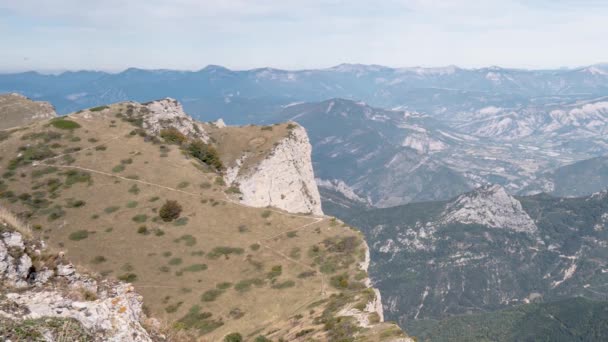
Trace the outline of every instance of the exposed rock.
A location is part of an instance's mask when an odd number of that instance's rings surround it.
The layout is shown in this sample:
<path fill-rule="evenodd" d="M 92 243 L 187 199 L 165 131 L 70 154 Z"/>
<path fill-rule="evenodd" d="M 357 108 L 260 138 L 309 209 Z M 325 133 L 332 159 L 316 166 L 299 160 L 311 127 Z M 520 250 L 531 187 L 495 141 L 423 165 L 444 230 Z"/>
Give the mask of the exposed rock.
<path fill-rule="evenodd" d="M 246 174 L 237 176 L 231 180 L 239 184 L 240 190 L 242 192 L 241 203 L 255 207 L 264 207 L 271 206 L 294 213 L 311 213 L 315 215 L 322 215 L 321 202 L 319 192 L 315 182 L 311 159 L 311 147 L 305 130 L 301 126 L 297 126 L 291 130 L 289 135 L 278 143 L 267 158 L 263 160 L 252 170 Z M 238 174 L 238 168 L 227 173 L 231 175 Z"/>
<path fill-rule="evenodd" d="M 531 233 L 536 232 L 537 228 L 535 223 L 523 209 L 521 203 L 511 195 L 509 195 L 503 187 L 499 185 L 492 185 L 479 188 L 469 193 L 461 195 L 454 201 L 448 204 L 442 218 L 442 223 L 452 223 L 475 224 L 483 225 L 495 228 L 505 228 L 517 231 Z"/>
<path fill-rule="evenodd" d="M 135 341 L 139 342 L 152 341 L 150 335 L 144 328 L 141 323 L 145 316 L 142 311 L 142 297 L 135 292 L 130 284 L 105 280 L 99 282 L 92 278 L 78 273 L 73 265 L 68 263 L 57 264 L 55 272 L 46 265 L 39 265 L 40 270 L 36 270 L 29 253 L 35 253 L 33 248 L 40 245 L 32 242 L 24 241 L 21 234 L 15 231 L 6 230 L 2 234 L 0 240 L 0 316 L 13 322 L 18 322 L 28 319 L 51 318 L 74 319 L 97 341 Z M 55 340 L 56 336 L 47 331 L 49 341 Z"/>
<path fill-rule="evenodd" d="M 149 132 L 154 135 L 159 134 L 162 129 L 173 127 L 185 135 L 203 140 L 204 142 L 208 142 L 209 138 L 202 123 L 196 121 L 184 112 L 182 106 L 177 100 L 169 98 L 163 99 L 141 104 L 149 110 L 143 117 L 143 127 Z"/>

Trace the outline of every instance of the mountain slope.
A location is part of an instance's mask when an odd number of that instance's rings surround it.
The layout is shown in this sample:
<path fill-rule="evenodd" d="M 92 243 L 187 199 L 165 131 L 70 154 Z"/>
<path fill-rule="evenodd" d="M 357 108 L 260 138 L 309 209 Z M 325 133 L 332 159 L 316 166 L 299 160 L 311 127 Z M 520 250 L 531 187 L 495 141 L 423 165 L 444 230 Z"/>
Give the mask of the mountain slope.
<path fill-rule="evenodd" d="M 552 341 L 601 341 L 608 338 L 608 328 L 606 324 L 608 317 L 608 303 L 591 301 L 580 297 L 562 300 L 554 302 L 522 305 L 496 312 L 464 316 L 457 316 L 438 323 L 419 335 L 420 341 L 537 341 L 541 340 Z"/>
<path fill-rule="evenodd" d="M 0 129 L 2 130 L 16 127 L 26 125 L 34 121 L 41 120 L 45 120 L 56 116 L 55 110 L 51 104 L 46 102 L 35 102 L 21 95 L 12 93 L 14 94 L 0 94 L 0 108 L 3 108 L 0 112 Z"/>
<path fill-rule="evenodd" d="M 524 194 L 544 192 L 557 196 L 572 197 L 589 195 L 604 189 L 608 188 L 608 157 L 602 156 L 581 161 L 560 167 L 554 170 L 539 175 L 537 180 L 521 191 Z"/>
<path fill-rule="evenodd" d="M 604 273 L 608 261 L 605 257 L 607 240 L 608 197 L 603 193 L 583 198 L 562 199 L 543 195 L 513 198 L 500 186 L 487 186 L 449 201 L 417 203 L 392 208 L 378 209 L 342 216 L 349 223 L 360 227 L 365 233 L 371 247 L 372 259 L 371 275 L 376 286 L 382 291 L 386 318 L 399 320 L 401 325 L 415 331 L 430 319 L 441 319 L 458 314 L 486 312 L 536 300 L 549 300 L 578 295 L 590 298 L 604 299 L 606 292 L 602 286 L 608 279 Z"/>
<path fill-rule="evenodd" d="M 197 122 L 185 115 L 176 100 L 167 99 L 143 104 L 130 102 L 92 108 L 62 118 L 38 122 L 18 131 L 11 131 L 1 143 L 3 179 L 0 185 L 0 203 L 31 222 L 36 236 L 43 238 L 51 248 L 62 251 L 77 264 L 101 275 L 131 282 L 143 298 L 146 310 L 166 324 L 173 335 L 184 333 L 211 340 L 221 340 L 227 333 L 238 332 L 249 338 L 264 335 L 272 339 L 304 340 L 310 338 L 325 340 L 364 338 L 372 340 L 408 340 L 394 324 L 380 322 L 382 315 L 372 303 L 380 300 L 366 285 L 366 247 L 361 234 L 326 216 L 294 213 L 302 210 L 288 198 L 312 196 L 301 184 L 314 184 L 314 175 L 293 171 L 299 181 L 282 187 L 286 198 L 273 199 L 269 204 L 285 209 L 251 207 L 240 202 L 256 194 L 237 183 L 225 184 L 226 170 L 245 154 L 251 155 L 242 165 L 244 175 L 254 174 L 286 144 L 293 131 L 301 129 L 292 124 L 275 125 L 272 129 L 256 126 L 233 128 Z M 230 143 L 246 136 L 257 137 L 256 143 L 238 147 Z M 306 162 L 305 149 L 291 149 L 291 157 Z M 303 166 L 294 162 L 290 164 L 298 171 Z"/>

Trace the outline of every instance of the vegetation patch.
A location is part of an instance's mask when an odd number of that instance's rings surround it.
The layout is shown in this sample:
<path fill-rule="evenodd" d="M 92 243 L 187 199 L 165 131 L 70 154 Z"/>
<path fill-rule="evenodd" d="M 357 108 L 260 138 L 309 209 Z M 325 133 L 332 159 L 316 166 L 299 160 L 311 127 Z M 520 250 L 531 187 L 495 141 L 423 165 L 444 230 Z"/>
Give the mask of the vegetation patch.
<path fill-rule="evenodd" d="M 205 264 L 194 264 L 182 269 L 182 272 L 198 272 L 206 270 L 209 267 Z"/>
<path fill-rule="evenodd" d="M 224 246 L 220 246 L 219 247 L 215 247 L 212 251 L 207 254 L 207 257 L 211 259 L 216 259 L 222 256 L 223 256 L 227 259 L 228 259 L 230 254 L 235 254 L 240 255 L 244 253 L 244 250 L 241 248 L 230 247 Z"/>
<path fill-rule="evenodd" d="M 99 106 L 90 108 L 89 111 L 95 112 L 99 112 L 105 110 L 105 109 L 109 109 L 109 107 L 104 105 L 105 106 Z"/>
<path fill-rule="evenodd" d="M 211 302 L 216 300 L 220 295 L 224 293 L 224 291 L 219 289 L 210 289 L 212 290 L 205 291 L 201 296 L 201 301 L 206 302 Z"/>
<path fill-rule="evenodd" d="M 187 148 L 188 153 L 193 157 L 210 166 L 217 170 L 223 170 L 223 165 L 217 151 L 214 147 L 199 140 L 190 143 Z"/>
<path fill-rule="evenodd" d="M 257 278 L 252 278 L 248 279 L 245 279 L 240 281 L 235 284 L 234 289 L 239 292 L 242 292 L 249 291 L 253 285 L 254 286 L 260 287 L 265 284 L 264 280 Z"/>
<path fill-rule="evenodd" d="M 159 215 L 163 221 L 168 222 L 172 221 L 178 218 L 180 215 L 182 211 L 182 207 L 177 201 L 173 200 L 167 200 L 160 209 L 159 211 Z"/>
<path fill-rule="evenodd" d="M 217 320 L 212 319 L 212 313 L 208 312 L 202 312 L 200 305 L 195 305 L 190 308 L 188 313 L 177 321 L 173 326 L 178 330 L 197 330 L 199 334 L 203 335 L 212 331 L 218 328 L 224 324 L 221 319 Z"/>
<path fill-rule="evenodd" d="M 185 234 L 187 235 L 183 235 L 177 239 L 174 240 L 174 242 L 178 243 L 182 241 L 184 242 L 186 246 L 194 246 L 196 243 L 196 238 L 193 236 L 189 234 Z"/>
<path fill-rule="evenodd" d="M 295 286 L 295 282 L 292 280 L 287 280 L 282 282 L 274 284 L 272 286 L 273 289 L 283 289 L 293 287 Z"/>
<path fill-rule="evenodd" d="M 51 124 L 52 126 L 59 129 L 69 130 L 73 130 L 82 127 L 77 122 L 70 120 L 62 118 L 52 119 Z"/>
<path fill-rule="evenodd" d="M 69 239 L 73 241 L 79 241 L 88 238 L 89 234 L 89 232 L 85 230 L 78 230 L 69 234 Z"/>

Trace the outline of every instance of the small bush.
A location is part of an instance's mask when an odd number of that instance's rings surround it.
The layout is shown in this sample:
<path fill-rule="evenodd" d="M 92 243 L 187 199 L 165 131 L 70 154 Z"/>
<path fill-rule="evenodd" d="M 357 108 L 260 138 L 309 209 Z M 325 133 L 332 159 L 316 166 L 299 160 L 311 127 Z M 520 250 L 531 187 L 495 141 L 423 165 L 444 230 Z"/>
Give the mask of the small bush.
<path fill-rule="evenodd" d="M 89 111 L 96 112 L 102 111 L 109 108 L 110 107 L 103 105 L 105 106 L 100 106 L 94 107 L 89 109 Z"/>
<path fill-rule="evenodd" d="M 138 184 L 133 184 L 128 191 L 128 192 L 136 195 L 139 194 L 140 190 L 138 186 L 136 185 Z"/>
<path fill-rule="evenodd" d="M 179 265 L 183 263 L 181 262 L 183 262 L 181 258 L 173 258 L 167 262 L 171 265 Z"/>
<path fill-rule="evenodd" d="M 103 256 L 95 256 L 91 261 L 92 264 L 100 264 L 107 261 L 107 259 Z"/>
<path fill-rule="evenodd" d="M 195 141 L 189 144 L 187 150 L 191 156 L 212 167 L 218 170 L 223 170 L 223 165 L 217 151 L 214 147 L 199 140 L 200 141 Z"/>
<path fill-rule="evenodd" d="M 81 127 L 78 123 L 71 120 L 60 118 L 58 118 L 51 121 L 51 125 L 56 128 L 60 129 L 71 130 L 76 129 Z"/>
<path fill-rule="evenodd" d="M 170 127 L 171 128 L 164 129 L 160 131 L 160 135 L 166 142 L 180 145 L 184 143 L 188 140 L 187 137 L 178 130 L 176 128 Z"/>
<path fill-rule="evenodd" d="M 216 284 L 216 288 L 221 290 L 225 290 L 231 287 L 232 285 L 232 283 L 228 282 L 224 282 Z"/>
<path fill-rule="evenodd" d="M 169 222 L 179 217 L 182 210 L 182 208 L 180 204 L 176 201 L 172 200 L 167 200 L 160 209 L 159 211 L 159 215 L 163 221 L 168 222 Z"/>
<path fill-rule="evenodd" d="M 235 254 L 239 255 L 244 253 L 244 251 L 242 248 L 238 248 L 223 246 L 218 246 L 220 247 L 215 247 L 212 251 L 207 254 L 207 257 L 211 259 L 216 259 L 223 255 L 226 259 L 228 259 L 230 254 Z"/>
<path fill-rule="evenodd" d="M 126 205 L 127 208 L 133 208 L 137 207 L 138 203 L 137 201 L 129 201 Z"/>
<path fill-rule="evenodd" d="M 272 212 L 269 210 L 265 210 L 261 213 L 261 217 L 264 218 L 268 218 L 271 214 Z"/>
<path fill-rule="evenodd" d="M 147 235 L 151 234 L 150 233 L 150 232 L 146 226 L 140 226 L 137 231 L 138 234 Z"/>
<path fill-rule="evenodd" d="M 249 246 L 251 250 L 255 251 L 259 250 L 261 246 L 260 245 L 260 244 L 255 243 L 253 244 L 252 244 Z"/>
<path fill-rule="evenodd" d="M 271 287 L 274 289 L 283 289 L 293 287 L 295 286 L 295 282 L 292 280 L 288 280 L 283 282 L 275 284 Z"/>
<path fill-rule="evenodd" d="M 234 289 L 239 292 L 244 292 L 250 290 L 253 285 L 257 286 L 259 287 L 264 285 L 265 283 L 262 279 L 256 278 L 252 278 L 250 279 L 246 279 L 242 280 L 235 284 Z"/>
<path fill-rule="evenodd" d="M 271 342 L 273 341 L 269 339 L 264 336 L 260 335 L 255 338 L 254 342 Z"/>
<path fill-rule="evenodd" d="M 106 214 L 110 214 L 115 212 L 121 208 L 118 206 L 111 206 L 106 208 L 105 207 L 104 211 Z"/>
<path fill-rule="evenodd" d="M 212 290 L 205 291 L 201 296 L 201 301 L 206 302 L 211 302 L 216 300 L 224 291 L 223 291 L 219 289 L 210 289 Z"/>
<path fill-rule="evenodd" d="M 144 214 L 140 214 L 135 216 L 131 219 L 134 221 L 140 223 L 146 222 L 148 218 L 148 216 Z"/>
<path fill-rule="evenodd" d="M 224 342 L 242 342 L 243 340 L 243 338 L 241 334 L 239 333 L 232 333 L 230 334 L 225 336 L 224 338 Z"/>
<path fill-rule="evenodd" d="M 125 170 L 125 166 L 121 164 L 118 165 L 112 168 L 112 172 L 117 173 L 121 172 Z"/>
<path fill-rule="evenodd" d="M 85 239 L 89 236 L 89 232 L 85 230 L 79 230 L 74 232 L 69 235 L 69 239 L 73 241 L 79 241 Z"/>
<path fill-rule="evenodd" d="M 276 265 L 272 267 L 270 272 L 267 275 L 267 277 L 271 279 L 279 277 L 282 273 L 282 266 L 280 265 Z"/>
<path fill-rule="evenodd" d="M 137 279 L 137 275 L 133 273 L 126 273 L 119 276 L 118 275 L 118 279 L 122 281 L 132 283 L 130 282 L 135 282 Z"/>
<path fill-rule="evenodd" d="M 179 183 L 177 187 L 178 189 L 182 189 L 188 187 L 190 183 L 186 181 L 183 181 Z"/>
<path fill-rule="evenodd" d="M 206 270 L 209 267 L 205 264 L 193 264 L 181 270 L 184 272 L 198 272 Z"/>

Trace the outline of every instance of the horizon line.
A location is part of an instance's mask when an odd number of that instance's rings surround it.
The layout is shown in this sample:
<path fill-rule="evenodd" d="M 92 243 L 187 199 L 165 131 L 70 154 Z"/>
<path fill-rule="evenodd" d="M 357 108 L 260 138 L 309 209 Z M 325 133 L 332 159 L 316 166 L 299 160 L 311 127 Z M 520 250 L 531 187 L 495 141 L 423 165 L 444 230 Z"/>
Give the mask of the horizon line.
<path fill-rule="evenodd" d="M 508 70 L 531 71 L 569 71 L 583 69 L 596 66 L 608 66 L 608 62 L 600 62 L 591 64 L 572 66 L 550 67 L 545 68 L 539 67 L 505 67 L 498 65 L 493 65 L 478 67 L 462 67 L 453 64 L 440 66 L 410 66 L 396 67 L 379 64 L 351 63 L 345 63 L 347 62 L 327 67 L 290 69 L 265 66 L 266 67 L 242 68 L 232 68 L 216 64 L 209 64 L 201 68 L 196 69 L 160 68 L 130 67 L 119 69 L 47 69 L 26 69 L 19 71 L 0 71 L 0 75 L 6 75 L 32 73 L 36 73 L 42 75 L 61 75 L 66 73 L 95 72 L 110 74 L 120 74 L 132 70 L 152 72 L 200 72 L 211 68 L 224 69 L 233 72 L 247 72 L 259 70 L 271 70 L 283 72 L 300 72 L 326 70 L 330 70 L 348 66 L 352 67 L 379 68 L 394 70 L 415 70 L 452 69 L 473 71 L 480 70 Z"/>

